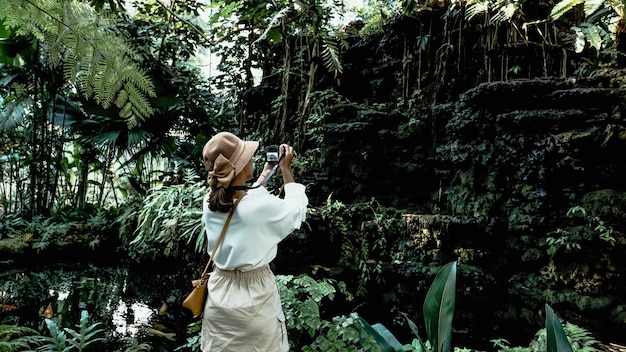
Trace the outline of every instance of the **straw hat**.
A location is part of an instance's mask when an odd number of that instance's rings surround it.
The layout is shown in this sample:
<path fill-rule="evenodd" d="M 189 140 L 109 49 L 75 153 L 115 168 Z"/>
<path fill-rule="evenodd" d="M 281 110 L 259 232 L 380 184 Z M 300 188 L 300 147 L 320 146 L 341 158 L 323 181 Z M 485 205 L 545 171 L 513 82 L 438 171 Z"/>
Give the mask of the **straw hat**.
<path fill-rule="evenodd" d="M 258 148 L 259 144 L 257 141 L 243 141 L 233 134 L 228 132 L 220 132 L 210 139 L 205 145 L 202 153 L 206 169 L 209 171 L 208 180 L 210 187 L 216 187 L 221 186 L 225 188 L 229 187 L 230 183 L 246 166 Z"/>

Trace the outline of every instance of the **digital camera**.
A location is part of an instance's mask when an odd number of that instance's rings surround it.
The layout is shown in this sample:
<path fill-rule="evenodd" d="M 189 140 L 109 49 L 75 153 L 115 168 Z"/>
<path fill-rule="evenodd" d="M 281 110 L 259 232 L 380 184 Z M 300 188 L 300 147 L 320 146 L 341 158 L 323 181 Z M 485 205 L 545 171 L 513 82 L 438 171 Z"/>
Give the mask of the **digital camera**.
<path fill-rule="evenodd" d="M 280 156 L 279 149 L 279 145 L 270 145 L 265 147 L 266 161 L 269 163 L 275 163 L 279 161 Z"/>

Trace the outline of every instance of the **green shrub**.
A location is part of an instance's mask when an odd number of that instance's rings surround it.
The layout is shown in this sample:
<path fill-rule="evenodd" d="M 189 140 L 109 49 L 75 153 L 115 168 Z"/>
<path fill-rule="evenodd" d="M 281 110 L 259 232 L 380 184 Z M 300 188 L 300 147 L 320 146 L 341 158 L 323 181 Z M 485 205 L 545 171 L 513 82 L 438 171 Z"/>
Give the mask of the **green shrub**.
<path fill-rule="evenodd" d="M 131 254 L 135 257 L 149 254 L 151 248 L 163 248 L 162 253 L 151 253 L 156 257 L 162 254 L 169 256 L 176 254 L 177 245 L 182 241 L 188 244 L 193 243 L 195 251 L 200 252 L 205 245 L 205 236 L 203 236 L 202 211 L 202 201 L 207 192 L 206 182 L 202 181 L 193 172 L 188 171 L 182 184 L 178 184 L 153 188 L 144 200 L 136 217 L 136 226 L 132 233 L 130 244 Z M 125 218 L 118 220 L 127 223 L 133 223 L 132 219 L 126 218 L 135 216 L 134 213 L 124 213 Z"/>

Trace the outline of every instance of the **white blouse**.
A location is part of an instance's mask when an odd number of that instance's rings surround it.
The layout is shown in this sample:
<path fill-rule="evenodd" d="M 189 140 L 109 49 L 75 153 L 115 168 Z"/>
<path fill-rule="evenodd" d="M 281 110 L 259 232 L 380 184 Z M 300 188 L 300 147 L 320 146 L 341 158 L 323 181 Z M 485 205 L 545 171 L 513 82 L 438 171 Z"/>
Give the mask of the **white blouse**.
<path fill-rule="evenodd" d="M 270 263 L 277 256 L 277 245 L 292 232 L 300 227 L 306 216 L 308 201 L 305 191 L 305 186 L 298 183 L 292 182 L 284 185 L 285 197 L 281 198 L 269 193 L 265 186 L 250 190 L 247 195 L 242 199 L 236 208 L 223 240 L 218 249 L 213 262 L 218 268 L 225 270 L 233 270 L 248 271 Z M 220 235 L 228 214 L 217 211 L 211 211 L 208 207 L 208 194 L 204 201 L 204 207 L 203 221 L 205 226 L 208 243 L 208 253 L 210 254 Z"/>

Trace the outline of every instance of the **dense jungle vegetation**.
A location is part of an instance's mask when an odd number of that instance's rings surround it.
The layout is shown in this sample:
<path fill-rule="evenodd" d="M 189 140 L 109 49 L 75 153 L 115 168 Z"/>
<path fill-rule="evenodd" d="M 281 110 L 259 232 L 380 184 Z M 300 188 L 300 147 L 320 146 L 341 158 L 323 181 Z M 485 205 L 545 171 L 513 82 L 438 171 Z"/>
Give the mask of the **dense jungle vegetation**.
<path fill-rule="evenodd" d="M 23 323 L 10 314 L 31 292 L 19 286 L 11 263 L 91 263 L 96 257 L 143 270 L 177 267 L 178 287 L 169 305 L 177 306 L 206 258 L 200 201 L 207 190 L 200 157 L 202 146 L 216 132 L 226 130 L 265 145 L 286 142 L 296 146 L 295 177 L 307 186 L 311 206 L 305 226 L 282 245 L 275 263 L 293 351 L 368 351 L 431 350 L 566 351 L 619 350 L 626 323 L 624 252 L 626 123 L 622 114 L 626 96 L 623 0 L 407 0 L 354 3 L 309 1 L 81 0 L 0 0 L 0 265 L 7 267 L 0 293 L 0 351 L 168 351 L 195 351 L 200 323 L 181 310 L 177 313 L 185 328 L 168 347 L 112 336 L 106 319 L 81 305 L 103 290 L 97 282 L 80 280 L 76 307 L 53 307 L 73 312 L 70 319 L 47 315 L 44 322 Z M 151 331 L 169 343 L 167 332 Z M 280 184 L 269 184 L 279 194 Z"/>

